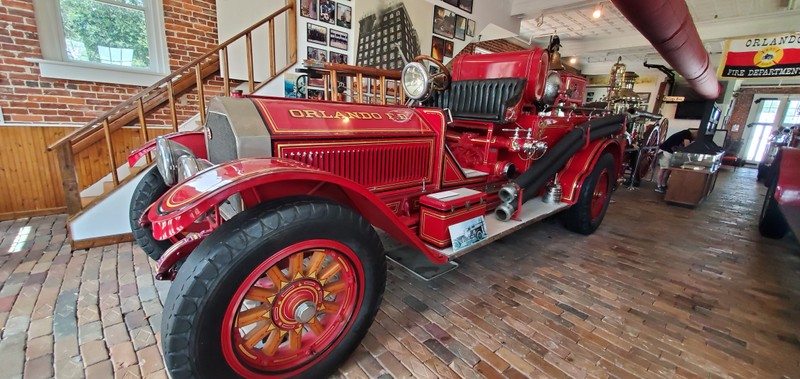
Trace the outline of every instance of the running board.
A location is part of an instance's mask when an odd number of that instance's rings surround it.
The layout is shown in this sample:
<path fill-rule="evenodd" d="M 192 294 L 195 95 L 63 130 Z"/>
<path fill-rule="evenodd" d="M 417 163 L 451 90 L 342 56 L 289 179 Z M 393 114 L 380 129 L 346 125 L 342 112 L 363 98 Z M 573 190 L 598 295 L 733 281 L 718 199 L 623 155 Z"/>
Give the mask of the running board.
<path fill-rule="evenodd" d="M 457 268 L 458 264 L 455 259 L 489 244 L 512 233 L 550 216 L 569 207 L 568 203 L 561 203 L 551 204 L 542 202 L 540 196 L 525 203 L 519 215 L 520 220 L 500 221 L 491 213 L 485 214 L 485 221 L 489 238 L 455 253 L 451 247 L 440 249 L 430 245 L 429 249 L 448 256 L 450 261 L 444 264 L 435 264 L 426 256 L 416 249 L 403 245 L 390 237 L 384 231 L 379 233 L 384 244 L 387 257 L 416 276 L 427 281 L 431 280 Z"/>
<path fill-rule="evenodd" d="M 496 218 L 493 213 L 487 213 L 485 217 L 485 223 L 488 235 L 488 238 L 468 247 L 455 252 L 452 247 L 453 246 L 442 249 L 430 246 L 431 250 L 435 251 L 447 256 L 451 261 L 457 258 L 491 243 L 536 222 L 541 220 L 569 207 L 569 203 L 545 203 L 541 200 L 541 196 L 530 200 L 523 204 L 522 208 L 518 216 L 520 220 L 501 221 Z"/>

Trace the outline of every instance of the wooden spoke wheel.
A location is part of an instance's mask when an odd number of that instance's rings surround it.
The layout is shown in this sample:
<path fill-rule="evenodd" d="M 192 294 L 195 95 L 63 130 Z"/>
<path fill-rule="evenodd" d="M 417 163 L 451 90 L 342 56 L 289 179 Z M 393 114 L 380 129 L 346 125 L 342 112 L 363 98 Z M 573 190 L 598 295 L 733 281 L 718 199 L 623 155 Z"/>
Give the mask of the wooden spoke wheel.
<path fill-rule="evenodd" d="M 256 268 L 239 288 L 229 304 L 223 324 L 222 337 L 223 351 L 228 362 L 238 373 L 245 375 L 254 369 L 265 372 L 280 372 L 300 367 L 320 357 L 346 329 L 362 298 L 364 276 L 358 275 L 357 258 L 351 249 L 339 242 L 328 240 L 311 240 L 290 246 L 277 253 Z"/>
<path fill-rule="evenodd" d="M 300 197 L 272 201 L 245 210 L 219 226 L 190 255 L 178 271 L 165 303 L 162 325 L 162 337 L 166 366 L 172 379 L 207 378 L 325 378 L 332 374 L 359 344 L 374 319 L 385 287 L 386 263 L 381 242 L 374 230 L 360 215 L 339 204 L 317 198 Z"/>
<path fill-rule="evenodd" d="M 634 175 L 634 183 L 638 182 L 649 174 L 652 168 L 658 153 L 658 146 L 660 145 L 661 133 L 659 126 L 654 124 L 654 125 L 649 126 L 646 132 L 647 138 L 642 147 L 646 149 L 640 150 L 637 157 L 638 161 Z"/>

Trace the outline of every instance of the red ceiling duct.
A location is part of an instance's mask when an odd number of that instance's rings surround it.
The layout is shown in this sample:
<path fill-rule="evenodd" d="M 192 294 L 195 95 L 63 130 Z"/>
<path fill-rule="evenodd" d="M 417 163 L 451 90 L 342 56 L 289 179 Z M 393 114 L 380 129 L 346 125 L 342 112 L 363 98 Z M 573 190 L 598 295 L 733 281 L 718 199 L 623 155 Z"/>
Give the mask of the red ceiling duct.
<path fill-rule="evenodd" d="M 618 9 L 645 38 L 649 40 L 654 47 L 675 71 L 684 77 L 695 91 L 700 95 L 708 99 L 714 99 L 719 96 L 721 88 L 714 71 L 710 65 L 708 54 L 700 38 L 686 4 L 684 0 L 610 0 Z"/>

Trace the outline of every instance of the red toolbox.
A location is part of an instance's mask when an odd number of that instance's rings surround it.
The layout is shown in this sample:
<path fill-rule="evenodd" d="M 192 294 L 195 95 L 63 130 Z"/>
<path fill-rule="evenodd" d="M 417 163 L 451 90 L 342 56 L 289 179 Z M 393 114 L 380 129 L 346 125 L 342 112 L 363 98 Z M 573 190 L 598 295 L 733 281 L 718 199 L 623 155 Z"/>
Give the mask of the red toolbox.
<path fill-rule="evenodd" d="M 467 188 L 460 188 L 422 196 L 419 200 L 420 206 L 420 238 L 436 246 L 442 248 L 452 245 L 448 226 L 486 214 L 485 193 Z"/>

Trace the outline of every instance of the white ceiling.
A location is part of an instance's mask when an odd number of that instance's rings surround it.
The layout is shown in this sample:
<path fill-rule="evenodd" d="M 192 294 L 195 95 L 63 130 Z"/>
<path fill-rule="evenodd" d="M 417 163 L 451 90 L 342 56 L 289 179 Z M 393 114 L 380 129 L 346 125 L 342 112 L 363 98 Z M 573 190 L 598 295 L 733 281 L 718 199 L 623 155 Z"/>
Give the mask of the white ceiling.
<path fill-rule="evenodd" d="M 658 63 L 663 62 L 655 51 L 649 44 L 616 9 L 610 1 L 584 0 L 512 0 L 512 14 L 522 19 L 520 30 L 520 37 L 544 45 L 552 33 L 557 33 L 562 39 L 562 56 L 577 56 L 585 73 L 587 67 L 603 71 L 620 56 L 632 63 L 647 60 Z M 712 56 L 712 62 L 717 61 L 722 50 L 722 41 L 727 38 L 749 35 L 800 31 L 800 0 L 686 0 L 700 35 Z M 591 14 L 600 5 L 604 13 L 599 19 L 594 19 Z"/>

